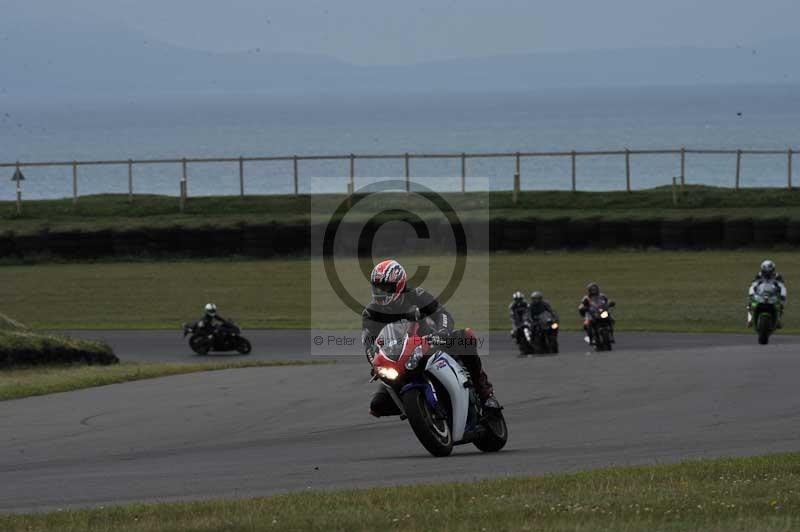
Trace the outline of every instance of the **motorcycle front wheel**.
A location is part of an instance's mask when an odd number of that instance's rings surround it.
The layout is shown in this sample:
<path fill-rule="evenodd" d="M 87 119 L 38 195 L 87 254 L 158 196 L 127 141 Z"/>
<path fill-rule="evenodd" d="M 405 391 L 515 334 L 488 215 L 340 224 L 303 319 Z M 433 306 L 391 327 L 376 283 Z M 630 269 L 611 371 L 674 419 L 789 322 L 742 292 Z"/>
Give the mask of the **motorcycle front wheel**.
<path fill-rule="evenodd" d="M 403 395 L 402 400 L 407 417 L 413 431 L 420 442 L 431 455 L 438 457 L 443 457 L 451 454 L 453 447 L 453 442 L 449 424 L 447 419 L 439 419 L 428 404 L 424 391 L 417 388 L 412 388 Z"/>
<path fill-rule="evenodd" d="M 250 353 L 252 349 L 251 343 L 245 338 L 241 336 L 237 338 L 236 345 L 236 351 L 241 354 L 246 355 Z"/>
<path fill-rule="evenodd" d="M 196 354 L 201 355 L 207 355 L 211 348 L 211 344 L 208 338 L 204 335 L 195 335 L 190 338 L 189 343 L 190 347 Z"/>
<path fill-rule="evenodd" d="M 596 351 L 610 351 L 611 347 L 609 331 L 604 328 L 602 328 L 596 331 Z"/>
<path fill-rule="evenodd" d="M 552 354 L 558 354 L 559 352 L 559 346 L 557 336 L 553 335 L 551 335 L 550 334 L 548 343 L 549 345 L 549 352 Z"/>
<path fill-rule="evenodd" d="M 771 317 L 767 314 L 762 314 L 758 319 L 757 327 L 758 337 L 758 342 L 760 345 L 764 345 L 768 344 L 769 340 L 770 333 L 772 328 L 772 322 Z"/>
<path fill-rule="evenodd" d="M 508 436 L 507 426 L 503 415 L 501 411 L 497 411 L 489 414 L 485 422 L 483 423 L 485 430 L 481 436 L 472 443 L 479 449 L 484 452 L 496 452 L 502 449 L 507 442 Z"/>

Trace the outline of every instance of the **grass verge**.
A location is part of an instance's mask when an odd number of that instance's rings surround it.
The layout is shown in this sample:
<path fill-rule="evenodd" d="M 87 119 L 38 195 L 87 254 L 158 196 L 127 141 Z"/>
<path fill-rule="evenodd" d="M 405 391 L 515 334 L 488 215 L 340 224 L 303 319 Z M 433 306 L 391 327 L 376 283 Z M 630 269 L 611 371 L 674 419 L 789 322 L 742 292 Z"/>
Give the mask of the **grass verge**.
<path fill-rule="evenodd" d="M 576 474 L 494 480 L 466 483 L 328 492 L 304 492 L 264 498 L 153 505 L 137 505 L 31 515 L 0 515 L 0 529 L 10 532 L 51 532 L 101 531 L 132 532 L 203 531 L 233 532 L 258 530 L 347 531 L 401 530 L 405 532 L 428 531 L 617 531 L 777 531 L 796 530 L 800 521 L 800 453 L 747 458 L 693 461 L 672 465 L 604 469 Z"/>
<path fill-rule="evenodd" d="M 35 333 L 19 322 L 0 314 L 0 369 L 23 365 L 70 364 L 76 363 L 108 365 L 119 363 L 110 346 L 105 343 L 75 339 L 56 335 Z"/>
<path fill-rule="evenodd" d="M 241 368 L 301 365 L 329 363 L 324 361 L 270 361 L 249 360 L 245 361 L 195 363 L 190 364 L 178 363 L 122 363 L 111 366 L 53 366 L 0 370 L 0 400 L 8 400 L 106 385 L 183 374 Z"/>
<path fill-rule="evenodd" d="M 306 328 L 357 329 L 361 317 L 345 307 L 332 291 L 318 260 L 280 259 L 262 261 L 196 260 L 192 261 L 72 264 L 48 264 L 0 267 L 0 301 L 14 309 L 15 315 L 37 329 L 178 329 L 180 322 L 198 318 L 206 301 L 216 302 L 223 316 L 231 317 L 246 328 Z M 447 306 L 459 326 L 471 326 L 479 330 L 508 328 L 507 306 L 514 290 L 542 290 L 561 314 L 563 328 L 576 331 L 580 325 L 576 307 L 588 281 L 594 281 L 619 304 L 615 310 L 620 330 L 695 332 L 748 332 L 744 327 L 747 288 L 762 259 L 767 258 L 762 251 L 723 252 L 609 251 L 479 255 L 470 256 L 464 280 Z M 399 255 L 398 259 L 412 272 L 427 262 L 433 266 L 423 286 L 437 294 L 446 286 L 453 268 L 453 257 L 416 257 Z M 800 279 L 800 263 L 797 252 L 770 253 L 790 285 L 790 299 L 785 316 L 783 333 L 800 333 L 800 317 L 793 307 L 792 279 Z M 356 261 L 347 258 L 336 263 L 344 287 L 364 303 L 370 294 Z"/>

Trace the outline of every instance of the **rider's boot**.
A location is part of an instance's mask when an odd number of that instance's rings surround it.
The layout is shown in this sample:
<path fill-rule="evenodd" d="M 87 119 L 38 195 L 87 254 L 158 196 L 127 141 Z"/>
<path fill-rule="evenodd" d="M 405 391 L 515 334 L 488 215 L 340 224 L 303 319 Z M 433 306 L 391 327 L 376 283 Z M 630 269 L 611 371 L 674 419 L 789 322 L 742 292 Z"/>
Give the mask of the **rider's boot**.
<path fill-rule="evenodd" d="M 747 328 L 753 327 L 752 326 L 752 313 L 748 311 L 747 316 Z"/>
<path fill-rule="evenodd" d="M 477 375 L 473 376 L 473 380 L 476 384 L 476 391 L 484 407 L 487 408 L 501 409 L 502 408 L 499 402 L 494 395 L 493 387 L 489 381 L 488 377 L 482 368 Z"/>
<path fill-rule="evenodd" d="M 589 329 L 589 321 L 585 319 L 583 325 L 585 334 L 584 338 L 584 342 L 585 342 L 590 345 L 592 345 L 591 334 L 590 336 Z"/>

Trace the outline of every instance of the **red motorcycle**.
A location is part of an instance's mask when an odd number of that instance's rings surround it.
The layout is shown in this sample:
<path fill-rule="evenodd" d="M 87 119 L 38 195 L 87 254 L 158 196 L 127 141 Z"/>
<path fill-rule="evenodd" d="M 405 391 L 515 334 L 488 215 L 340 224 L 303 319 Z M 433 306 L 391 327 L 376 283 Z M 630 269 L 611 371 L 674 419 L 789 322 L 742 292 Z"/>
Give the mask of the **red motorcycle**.
<path fill-rule="evenodd" d="M 415 434 L 424 447 L 434 456 L 446 456 L 450 454 L 454 445 L 472 443 L 483 452 L 495 452 L 503 448 L 507 441 L 507 427 L 501 410 L 483 408 L 468 373 L 456 359 L 445 352 L 448 344 L 447 340 L 419 336 L 419 323 L 403 320 L 386 326 L 375 341 L 379 349 L 373 360 L 373 380 L 379 379 L 387 389 L 402 414 L 401 419 L 407 418 Z"/>

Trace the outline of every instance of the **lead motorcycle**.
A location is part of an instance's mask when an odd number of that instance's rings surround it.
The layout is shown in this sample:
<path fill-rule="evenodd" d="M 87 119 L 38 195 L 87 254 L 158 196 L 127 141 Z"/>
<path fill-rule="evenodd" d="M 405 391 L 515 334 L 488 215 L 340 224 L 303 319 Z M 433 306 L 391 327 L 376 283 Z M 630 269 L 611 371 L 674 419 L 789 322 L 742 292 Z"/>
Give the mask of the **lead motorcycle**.
<path fill-rule="evenodd" d="M 588 332 L 590 345 L 594 346 L 596 351 L 611 351 L 613 342 L 613 319 L 610 313 L 610 308 L 615 307 L 615 302 L 601 302 L 597 304 L 593 303 L 587 311 L 590 321 Z"/>
<path fill-rule="evenodd" d="M 543 311 L 533 323 L 531 327 L 531 338 L 529 341 L 533 348 L 533 354 L 555 354 L 559 353 L 558 335 L 559 328 L 559 324 L 554 315 L 548 311 Z"/>
<path fill-rule="evenodd" d="M 240 327 L 230 320 L 226 320 L 220 327 L 209 329 L 200 321 L 195 324 L 183 323 L 183 337 L 189 336 L 189 346 L 197 355 L 206 355 L 211 351 L 223 352 L 234 351 L 244 355 L 249 354 L 252 349 L 251 342 L 242 336 Z"/>
<path fill-rule="evenodd" d="M 758 285 L 750 299 L 750 312 L 754 329 L 758 335 L 758 343 L 762 345 L 768 344 L 770 336 L 775 332 L 782 309 L 781 293 L 780 288 L 776 283 L 770 282 L 764 282 Z"/>
<path fill-rule="evenodd" d="M 404 320 L 385 326 L 376 340 L 378 350 L 373 360 L 373 380 L 378 379 L 387 389 L 402 414 L 400 419 L 407 419 L 419 441 L 432 456 L 442 457 L 450 455 L 454 445 L 471 443 L 483 452 L 497 452 L 505 446 L 508 436 L 506 423 L 501 410 L 483 408 L 468 373 L 457 360 L 445 351 L 447 340 L 439 340 L 436 346 L 434 338 L 419 336 L 419 323 Z"/>

